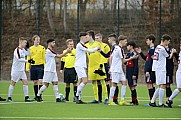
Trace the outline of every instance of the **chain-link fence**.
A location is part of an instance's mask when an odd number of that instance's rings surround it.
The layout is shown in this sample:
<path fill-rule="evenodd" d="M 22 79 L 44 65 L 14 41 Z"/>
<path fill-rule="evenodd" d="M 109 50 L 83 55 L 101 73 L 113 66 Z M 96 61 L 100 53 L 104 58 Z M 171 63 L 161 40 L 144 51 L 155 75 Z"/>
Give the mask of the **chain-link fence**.
<path fill-rule="evenodd" d="M 10 73 L 13 55 L 13 50 L 17 47 L 18 43 L 18 38 L 21 36 L 25 36 L 31 40 L 31 37 L 36 34 L 40 35 L 41 39 L 41 44 L 46 46 L 46 40 L 50 37 L 55 39 L 57 43 L 56 51 L 59 52 L 66 48 L 65 39 L 71 38 L 78 42 L 78 32 L 83 31 L 93 30 L 97 33 L 100 32 L 103 36 L 105 42 L 107 42 L 107 36 L 112 33 L 116 33 L 118 35 L 122 34 L 128 36 L 128 40 L 132 40 L 136 41 L 137 45 L 141 47 L 146 54 L 148 48 L 145 43 L 144 37 L 149 34 L 154 34 L 157 38 L 157 45 L 159 42 L 161 35 L 166 33 L 172 36 L 173 41 L 171 43 L 172 46 L 178 48 L 177 44 L 181 35 L 181 1 L 177 0 L 2 0 L 1 4 L 2 8 L 1 15 L 1 39 L 1 80 L 10 80 Z M 140 58 L 140 76 L 144 75 L 143 74 L 143 69 L 144 63 Z M 57 69 L 59 69 L 59 62 L 57 59 Z M 143 81 L 143 77 L 140 77 L 140 82 Z"/>

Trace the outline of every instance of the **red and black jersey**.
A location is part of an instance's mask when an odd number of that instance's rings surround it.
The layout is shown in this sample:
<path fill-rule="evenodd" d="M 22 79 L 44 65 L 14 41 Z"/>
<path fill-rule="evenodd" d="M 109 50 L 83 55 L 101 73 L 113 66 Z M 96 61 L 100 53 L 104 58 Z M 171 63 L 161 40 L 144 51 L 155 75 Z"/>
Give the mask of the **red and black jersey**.
<path fill-rule="evenodd" d="M 139 70 L 138 65 L 138 57 L 137 59 L 133 59 L 127 62 L 126 65 L 126 78 L 128 79 L 132 79 L 132 77 L 133 75 L 138 77 L 138 70 L 139 72 L 138 68 Z M 132 53 L 127 53 L 126 55 L 126 59 L 127 59 L 137 54 L 136 53 L 134 50 Z"/>
<path fill-rule="evenodd" d="M 151 72 L 152 70 L 152 65 L 153 61 L 152 57 L 154 54 L 155 48 L 153 45 L 149 50 L 147 55 L 146 56 L 141 52 L 140 54 L 142 58 L 146 61 L 144 69 L 145 74 L 147 72 Z"/>

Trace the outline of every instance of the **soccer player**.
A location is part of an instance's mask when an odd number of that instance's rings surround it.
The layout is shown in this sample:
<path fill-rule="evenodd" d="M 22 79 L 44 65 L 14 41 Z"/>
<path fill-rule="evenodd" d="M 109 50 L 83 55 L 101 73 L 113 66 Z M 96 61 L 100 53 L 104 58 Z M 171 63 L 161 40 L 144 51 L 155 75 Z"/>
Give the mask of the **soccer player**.
<path fill-rule="evenodd" d="M 104 78 L 105 80 L 106 76 L 104 73 L 104 75 L 96 74 L 95 71 L 99 69 L 103 71 L 105 74 L 105 69 L 103 64 L 104 64 L 102 60 L 101 54 L 97 51 L 93 53 L 88 53 L 88 55 L 87 53 L 89 62 L 88 67 L 88 72 L 89 80 L 93 81 L 92 82 L 94 95 L 95 99 L 90 103 L 99 103 L 98 95 L 98 91 L 97 80 L 100 80 L 100 84 L 101 83 L 104 94 L 105 99 L 104 102 L 106 105 L 108 102 L 108 97 L 106 85 Z M 94 31 L 91 30 L 87 32 L 87 37 L 89 41 L 86 45 L 86 47 L 90 49 L 96 47 L 100 46 L 101 48 L 101 44 L 99 42 L 95 41 L 95 38 Z"/>
<path fill-rule="evenodd" d="M 110 50 L 110 48 L 107 44 L 102 41 L 102 35 L 103 34 L 99 33 L 95 35 L 95 40 L 100 43 L 101 47 L 100 45 L 102 51 L 107 54 Z M 101 55 L 101 59 L 103 64 L 104 64 L 106 75 L 106 80 L 105 78 L 106 84 L 106 86 L 109 86 L 108 81 L 109 77 L 110 79 L 109 75 L 108 70 L 109 72 L 108 58 L 105 58 L 105 57 Z M 100 81 L 97 81 L 98 87 L 98 92 L 99 102 L 102 102 L 102 87 Z M 108 88 L 107 91 L 108 93 Z M 109 94 L 108 95 L 109 97 Z"/>
<path fill-rule="evenodd" d="M 61 66 L 60 73 L 63 73 L 63 69 L 64 71 L 64 81 L 66 84 L 65 93 L 65 97 L 66 101 L 69 101 L 70 85 L 70 83 L 73 83 L 74 88 L 73 90 L 74 94 L 74 98 L 76 96 L 77 88 L 77 81 L 76 77 L 77 75 L 74 67 L 75 59 L 76 51 L 74 47 L 74 43 L 72 39 L 67 39 L 66 44 L 68 48 L 72 49 L 72 51 L 63 57 L 62 56 L 61 62 Z M 65 50 L 64 50 L 63 53 L 67 51 Z"/>
<path fill-rule="evenodd" d="M 136 48 L 135 50 L 141 55 L 142 59 L 144 59 L 146 61 L 144 69 L 145 77 L 145 81 L 147 85 L 149 95 L 150 99 L 151 100 L 155 91 L 155 89 L 154 84 L 156 79 L 155 76 L 155 71 L 152 70 L 152 66 L 153 60 L 151 56 L 153 56 L 155 49 L 154 43 L 155 41 L 155 36 L 153 34 L 149 34 L 151 35 L 146 36 L 146 43 L 150 48 L 146 56 L 143 54 L 141 48 Z"/>
<path fill-rule="evenodd" d="M 109 104 L 107 105 L 118 105 L 114 103 L 116 102 L 113 102 L 113 99 L 116 87 L 119 82 L 121 82 L 122 86 L 121 90 L 120 94 L 121 92 L 121 99 L 119 103 L 117 104 L 122 105 L 127 105 L 127 104 L 124 100 L 126 92 L 126 86 L 127 84 L 125 75 L 123 71 L 122 64 L 123 63 L 124 63 L 132 59 L 134 59 L 137 57 L 135 56 L 128 58 L 130 59 L 125 59 L 124 55 L 124 51 L 122 47 L 125 47 L 127 43 L 127 37 L 122 35 L 121 34 L 118 38 L 119 45 L 115 46 L 115 48 L 112 54 L 110 60 L 111 58 L 110 62 L 111 62 L 110 70 L 109 72 L 111 73 L 112 81 L 112 85 L 110 89 Z"/>
<path fill-rule="evenodd" d="M 91 53 L 95 52 L 96 50 L 100 49 L 100 47 L 96 47 L 91 49 L 88 49 L 85 45 L 85 44 L 88 40 L 87 35 L 88 34 L 84 32 L 80 32 L 79 34 L 80 40 L 81 41 L 77 44 L 76 49 L 76 56 L 75 65 L 74 65 L 78 78 L 78 84 L 76 96 L 76 104 L 86 104 L 86 102 L 84 102 L 81 100 L 82 90 L 87 83 L 87 78 L 88 80 L 87 76 L 86 71 L 87 66 L 86 59 L 86 52 Z"/>
<path fill-rule="evenodd" d="M 48 88 L 50 83 L 54 84 L 53 85 L 53 88 L 56 99 L 56 102 L 65 102 L 65 100 L 64 99 L 60 99 L 59 93 L 58 90 L 58 79 L 56 70 L 56 66 L 55 57 L 61 58 L 62 57 L 68 53 L 72 51 L 71 50 L 70 48 L 67 48 L 67 51 L 62 54 L 57 54 L 57 53 L 53 51 L 53 49 L 55 45 L 55 40 L 53 39 L 49 39 L 47 40 L 48 48 L 46 50 L 46 56 L 45 54 L 46 62 L 44 70 L 43 82 L 44 84 L 40 89 L 38 92 L 37 97 L 37 102 L 41 102 L 42 101 L 40 96 L 41 96 L 42 93 Z"/>
<path fill-rule="evenodd" d="M 168 101 L 169 96 L 170 97 L 172 93 L 172 91 L 170 86 L 173 82 L 173 77 L 174 65 L 174 61 L 172 56 L 169 60 L 168 56 L 166 59 L 166 105 Z M 171 54 L 171 50 L 173 50 L 168 46 L 166 46 L 166 50 L 168 54 Z"/>
<path fill-rule="evenodd" d="M 172 102 L 175 97 L 181 92 L 181 61 L 180 63 L 181 59 L 181 40 L 180 42 L 180 49 L 179 56 L 177 56 L 178 64 L 178 68 L 176 72 L 176 81 L 177 87 L 173 92 L 171 96 L 169 97 L 168 101 L 167 105 L 168 103 L 168 107 L 172 108 L 172 106 L 173 102 Z"/>
<path fill-rule="evenodd" d="M 175 48 L 174 50 L 173 48 L 172 51 L 170 55 L 167 53 L 165 47 L 170 43 L 171 37 L 168 35 L 166 34 L 162 36 L 160 45 L 158 45 L 155 49 L 154 55 L 153 57 L 153 61 L 152 70 L 155 71 L 156 79 L 156 84 L 159 86 L 154 93 L 154 94 L 149 105 L 155 107 L 156 107 L 156 105 L 155 101 L 158 96 L 159 98 L 159 102 L 158 106 L 161 107 L 167 107 L 163 104 L 164 90 L 166 86 L 166 58 L 169 57 L 169 60 L 171 58 L 174 52 L 176 52 Z"/>
<path fill-rule="evenodd" d="M 43 82 L 42 84 L 44 70 L 45 58 L 45 50 L 44 46 L 40 45 L 40 37 L 38 35 L 34 35 L 32 38 L 32 40 L 34 44 L 34 45 L 30 47 L 30 56 L 27 56 L 27 60 L 32 59 L 36 61 L 35 64 L 32 64 L 26 63 L 26 71 L 30 71 L 30 78 L 33 82 L 34 86 L 34 90 L 35 98 L 34 98 L 36 101 L 38 91 L 42 86 Z M 40 95 L 41 99 L 43 98 Z"/>
<path fill-rule="evenodd" d="M 138 75 L 138 57 L 137 59 L 133 59 L 128 61 L 127 63 L 126 61 L 126 79 L 127 77 L 129 87 L 131 91 L 132 102 L 129 103 L 132 105 L 138 105 L 137 94 L 136 90 Z M 137 54 L 134 49 L 136 46 L 135 42 L 134 41 L 131 41 L 127 42 L 127 48 L 128 52 L 126 56 L 126 60 L 127 59 L 136 55 L 137 55 Z"/>
<path fill-rule="evenodd" d="M 106 55 L 101 49 L 100 52 L 105 58 L 110 58 L 111 54 L 113 53 L 114 49 L 117 44 L 116 43 L 117 35 L 115 34 L 110 34 L 108 37 L 108 42 L 111 46 L 111 49 Z M 118 86 L 116 86 L 115 94 L 114 95 L 113 100 L 117 105 L 118 103 L 118 96 L 119 90 Z M 107 85 L 108 97 L 109 95 L 111 83 L 110 81 L 110 87 L 108 83 Z M 111 80 L 110 76 L 110 72 L 109 75 L 109 80 Z M 110 63 L 109 61 L 109 65 L 110 67 Z"/>
<path fill-rule="evenodd" d="M 23 86 L 25 98 L 25 102 L 29 102 L 33 101 L 29 98 L 28 91 L 28 82 L 27 77 L 25 71 L 25 63 L 28 62 L 32 64 L 36 63 L 35 62 L 33 59 L 27 60 L 24 58 L 28 55 L 30 55 L 29 46 L 28 42 L 27 44 L 27 39 L 24 37 L 20 37 L 19 40 L 19 46 L 14 50 L 13 65 L 12 63 L 11 74 L 11 81 L 9 87 L 8 93 L 8 97 L 7 101 L 10 102 L 12 102 L 12 98 L 11 97 L 15 86 L 17 82 L 21 79 L 23 83 Z"/>

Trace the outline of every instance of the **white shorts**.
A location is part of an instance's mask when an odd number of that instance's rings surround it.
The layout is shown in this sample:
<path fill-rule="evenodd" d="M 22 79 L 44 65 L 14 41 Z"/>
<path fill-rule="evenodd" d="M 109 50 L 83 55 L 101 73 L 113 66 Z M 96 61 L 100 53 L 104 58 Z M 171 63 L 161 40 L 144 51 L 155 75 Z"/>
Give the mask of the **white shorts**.
<path fill-rule="evenodd" d="M 86 70 L 86 68 L 77 66 L 75 66 L 75 68 L 78 78 L 78 80 L 84 77 L 87 77 Z"/>
<path fill-rule="evenodd" d="M 121 81 L 126 81 L 126 77 L 125 77 L 124 73 L 122 73 L 112 72 L 111 74 L 112 82 L 115 83 L 119 83 Z"/>
<path fill-rule="evenodd" d="M 156 79 L 156 85 L 166 84 L 166 71 L 155 71 Z"/>
<path fill-rule="evenodd" d="M 58 79 L 57 72 L 44 71 L 43 82 L 50 83 L 54 82 L 58 82 Z"/>
<path fill-rule="evenodd" d="M 15 72 L 11 72 L 11 80 L 15 81 L 13 82 L 18 82 L 20 79 L 25 80 L 27 80 L 27 77 L 25 71 L 17 71 Z"/>
<path fill-rule="evenodd" d="M 176 74 L 176 80 L 177 88 L 181 88 L 181 71 L 177 71 Z"/>

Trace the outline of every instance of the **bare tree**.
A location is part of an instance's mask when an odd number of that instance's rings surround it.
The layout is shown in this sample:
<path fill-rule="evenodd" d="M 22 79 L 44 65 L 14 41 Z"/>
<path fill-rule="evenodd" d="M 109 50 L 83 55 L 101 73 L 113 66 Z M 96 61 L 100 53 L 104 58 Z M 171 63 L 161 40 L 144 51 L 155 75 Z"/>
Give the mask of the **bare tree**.
<path fill-rule="evenodd" d="M 50 9 L 50 0 L 46 0 L 46 6 L 47 4 L 46 10 L 47 8 L 47 14 L 48 20 L 51 30 L 55 37 L 55 31 L 54 24 L 52 16 Z"/>

